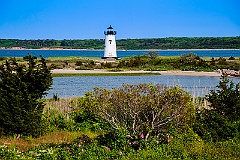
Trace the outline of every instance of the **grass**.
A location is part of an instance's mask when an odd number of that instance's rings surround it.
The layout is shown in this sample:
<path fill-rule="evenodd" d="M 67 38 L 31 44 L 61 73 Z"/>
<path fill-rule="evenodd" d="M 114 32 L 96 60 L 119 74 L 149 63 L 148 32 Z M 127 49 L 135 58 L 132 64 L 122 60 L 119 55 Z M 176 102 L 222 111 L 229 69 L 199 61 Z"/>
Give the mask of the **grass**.
<path fill-rule="evenodd" d="M 17 139 L 18 138 L 4 137 L 0 138 L 0 147 L 1 145 L 5 145 L 7 146 L 11 149 L 12 148 L 16 148 L 16 147 L 20 150 L 34 149 L 36 147 L 42 144 L 47 144 L 52 143 L 57 144 L 66 143 L 70 143 L 83 134 L 93 138 L 97 136 L 97 134 L 92 132 L 88 132 L 64 131 L 54 131 L 38 138 L 26 137 L 21 138 Z"/>
<path fill-rule="evenodd" d="M 44 109 L 44 113 L 45 113 L 50 109 L 57 111 L 56 113 L 60 113 L 63 114 L 68 120 L 68 113 L 72 111 L 76 108 L 77 108 L 78 104 L 78 99 L 80 98 L 76 97 L 74 98 L 62 98 L 56 101 L 52 99 L 47 99 L 45 103 L 46 104 Z"/>
<path fill-rule="evenodd" d="M 75 63 L 80 60 L 86 61 L 89 60 L 99 61 L 102 60 L 98 57 L 82 57 L 78 56 L 80 57 L 76 56 L 70 56 L 66 57 L 49 57 L 45 59 L 48 60 L 50 62 L 61 62 L 68 61 L 70 63 Z"/>

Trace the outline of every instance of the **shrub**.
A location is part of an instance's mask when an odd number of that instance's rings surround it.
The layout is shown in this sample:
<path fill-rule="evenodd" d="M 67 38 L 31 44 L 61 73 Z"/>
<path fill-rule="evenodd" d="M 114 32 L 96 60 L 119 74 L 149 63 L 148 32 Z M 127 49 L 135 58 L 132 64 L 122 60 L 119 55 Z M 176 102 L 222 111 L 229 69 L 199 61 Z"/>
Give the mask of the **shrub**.
<path fill-rule="evenodd" d="M 198 59 L 199 61 L 200 59 L 200 57 L 195 54 L 191 52 L 187 55 L 186 54 L 182 54 L 180 57 L 182 63 L 186 65 L 191 65 L 195 66 Z"/>
<path fill-rule="evenodd" d="M 218 65 L 226 65 L 227 63 L 226 58 L 221 57 L 216 61 L 218 61 Z"/>
<path fill-rule="evenodd" d="M 50 87 L 52 83 L 52 79 L 50 69 L 46 65 L 45 60 L 42 56 L 39 63 L 36 62 L 36 57 L 29 55 L 23 58 L 28 61 L 28 65 L 18 64 L 15 58 L 13 58 L 8 61 L 0 66 L 0 110 L 1 108 L 0 117 L 0 124 L 5 134 L 28 134 L 37 135 L 40 133 L 41 125 L 41 118 L 44 105 L 43 101 L 41 99 L 46 92 Z"/>
<path fill-rule="evenodd" d="M 94 100 L 91 99 L 87 96 L 86 96 L 78 99 L 78 107 L 71 113 L 71 117 L 74 121 L 74 129 L 77 130 L 83 131 L 88 130 L 96 132 L 97 131 L 106 131 L 106 133 L 109 129 L 109 124 L 96 114 L 90 111 L 96 106 Z M 87 92 L 86 94 L 88 94 Z"/>
<path fill-rule="evenodd" d="M 149 51 L 148 54 L 152 60 L 153 59 L 156 58 L 158 55 L 159 54 L 155 51 Z"/>
<path fill-rule="evenodd" d="M 74 64 L 77 66 L 79 66 L 83 65 L 83 62 L 79 60 L 80 61 L 78 61 Z"/>
<path fill-rule="evenodd" d="M 83 66 L 81 66 L 74 69 L 77 70 L 93 70 L 95 69 Z"/>
<path fill-rule="evenodd" d="M 46 132 L 50 132 L 58 130 L 72 130 L 73 121 L 71 120 L 67 120 L 67 119 L 63 114 L 56 110 L 52 109 L 49 108 L 48 110 L 47 108 L 43 114 L 42 118 L 45 131 Z"/>
<path fill-rule="evenodd" d="M 105 120 L 110 123 L 113 128 L 126 130 L 128 135 L 133 138 L 140 135 L 144 135 L 144 139 L 147 140 L 151 136 L 158 136 L 164 132 L 168 132 L 170 126 L 180 129 L 186 127 L 191 120 L 193 111 L 190 101 L 190 94 L 184 91 L 178 87 L 170 88 L 165 87 L 161 85 L 138 84 L 140 85 L 123 85 L 123 89 L 113 89 L 112 91 L 105 89 L 100 89 L 96 88 L 92 94 L 91 99 L 95 101 L 95 107 L 92 107 L 91 110 Z"/>
<path fill-rule="evenodd" d="M 0 61 L 7 59 L 5 57 L 1 57 L 0 55 Z"/>
<path fill-rule="evenodd" d="M 231 56 L 230 55 L 229 60 L 235 60 L 235 57 Z"/>
<path fill-rule="evenodd" d="M 201 136 L 205 139 L 210 139 L 214 141 L 221 141 L 227 139 L 232 138 L 237 134 L 240 132 L 240 114 L 239 116 L 240 110 L 240 85 L 238 82 L 235 86 L 233 82 L 228 79 L 224 76 L 222 76 L 222 78 L 217 87 L 220 89 L 216 90 L 211 90 L 211 91 L 206 97 L 206 98 L 210 103 L 209 107 L 207 110 L 206 108 L 201 110 L 197 115 L 197 121 L 195 125 L 195 131 Z"/>
<path fill-rule="evenodd" d="M 210 108 L 215 111 L 220 115 L 226 117 L 230 122 L 234 122 L 235 121 L 240 120 L 240 85 L 239 83 L 235 85 L 234 85 L 233 81 L 229 81 L 226 76 L 222 76 L 221 81 L 220 81 L 218 86 L 216 86 L 220 89 L 216 91 L 212 90 L 211 91 L 209 95 L 207 95 L 207 99 L 210 103 Z"/>

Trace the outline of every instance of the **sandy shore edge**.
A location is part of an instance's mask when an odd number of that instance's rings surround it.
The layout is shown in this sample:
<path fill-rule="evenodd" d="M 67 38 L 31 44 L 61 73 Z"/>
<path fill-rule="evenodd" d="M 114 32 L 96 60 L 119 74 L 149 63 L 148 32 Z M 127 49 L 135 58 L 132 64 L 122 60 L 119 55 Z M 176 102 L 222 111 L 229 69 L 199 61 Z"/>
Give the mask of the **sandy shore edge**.
<path fill-rule="evenodd" d="M 50 72 L 53 74 L 102 74 L 100 73 L 109 74 L 117 73 L 119 74 L 124 73 L 131 74 L 139 74 L 150 73 L 154 73 L 164 75 L 171 75 L 188 76 L 205 76 L 216 77 L 220 77 L 221 75 L 221 73 L 215 72 L 204 72 L 186 71 L 142 71 L 144 70 L 136 71 L 122 71 L 116 72 L 105 70 L 100 69 L 90 70 L 81 70 L 63 69 L 55 69 Z"/>

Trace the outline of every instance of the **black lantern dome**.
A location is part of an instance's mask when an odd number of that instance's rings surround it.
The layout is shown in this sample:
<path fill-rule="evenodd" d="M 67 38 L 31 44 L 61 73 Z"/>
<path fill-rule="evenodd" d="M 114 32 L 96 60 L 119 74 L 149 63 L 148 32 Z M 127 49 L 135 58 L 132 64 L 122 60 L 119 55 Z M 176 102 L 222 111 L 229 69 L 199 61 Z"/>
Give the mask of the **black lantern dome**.
<path fill-rule="evenodd" d="M 113 31 L 113 27 L 111 25 L 107 28 L 108 30 L 109 31 L 104 31 L 104 34 L 107 35 L 116 35 L 116 31 Z"/>

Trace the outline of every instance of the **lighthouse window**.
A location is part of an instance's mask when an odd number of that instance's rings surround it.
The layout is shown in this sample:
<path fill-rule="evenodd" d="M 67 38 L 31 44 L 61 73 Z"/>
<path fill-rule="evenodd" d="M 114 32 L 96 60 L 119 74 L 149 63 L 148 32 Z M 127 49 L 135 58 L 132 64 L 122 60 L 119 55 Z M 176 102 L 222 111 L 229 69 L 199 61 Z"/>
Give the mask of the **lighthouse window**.
<path fill-rule="evenodd" d="M 111 45 L 112 40 L 109 40 L 109 41 Z"/>

